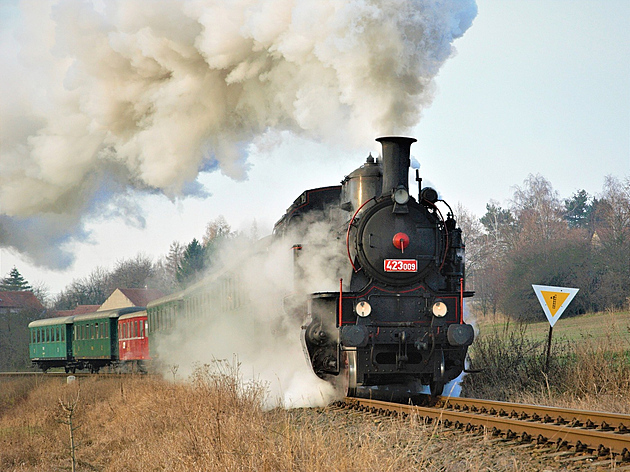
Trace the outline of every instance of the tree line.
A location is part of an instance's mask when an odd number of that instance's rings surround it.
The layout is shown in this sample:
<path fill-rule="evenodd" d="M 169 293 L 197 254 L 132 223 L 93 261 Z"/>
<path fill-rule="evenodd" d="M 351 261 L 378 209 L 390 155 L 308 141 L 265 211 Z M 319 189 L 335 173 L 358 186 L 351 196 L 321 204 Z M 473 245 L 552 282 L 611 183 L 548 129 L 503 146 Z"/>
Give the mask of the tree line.
<path fill-rule="evenodd" d="M 565 313 L 571 314 L 627 307 L 630 295 L 630 178 L 607 177 L 600 193 L 592 195 L 581 189 L 568 198 L 561 198 L 547 179 L 538 174 L 528 176 L 521 186 L 514 186 L 514 193 L 506 206 L 492 200 L 486 206 L 486 213 L 479 218 L 460 204 L 456 211 L 466 242 L 466 264 L 468 288 L 477 292 L 471 303 L 476 311 L 485 315 L 499 312 L 518 319 L 540 318 L 541 310 L 530 284 L 578 287 L 580 291 Z M 3 282 L 22 289 L 33 290 L 41 301 L 54 310 L 68 310 L 80 305 L 101 305 L 115 288 L 152 288 L 171 293 L 195 282 L 207 270 L 220 263 L 218 247 L 224 243 L 258 239 L 255 222 L 248 235 L 233 230 L 222 215 L 207 224 L 204 235 L 185 244 L 173 241 L 167 254 L 156 261 L 142 254 L 130 259 L 118 260 L 111 271 L 97 266 L 87 277 L 75 279 L 52 300 L 48 300 L 46 290 L 39 286 L 31 288 L 15 268 Z"/>
<path fill-rule="evenodd" d="M 204 234 L 200 240 L 194 238 L 187 245 L 176 241 L 171 243 L 168 254 L 154 262 L 147 255 L 139 254 L 134 258 L 118 260 L 111 271 L 98 267 L 85 277 L 76 279 L 57 295 L 50 305 L 56 310 L 70 310 L 79 305 L 101 305 L 116 288 L 145 288 L 158 289 L 167 294 L 186 287 L 200 278 L 207 271 L 220 263 L 218 252 L 220 246 L 228 241 L 246 238 L 256 238 L 256 223 L 253 224 L 249 236 L 237 231 L 233 231 L 222 215 L 207 224 Z"/>
<path fill-rule="evenodd" d="M 521 186 L 516 186 L 508 205 L 504 208 L 497 201 L 490 201 L 486 206 L 486 213 L 479 219 L 460 205 L 457 211 L 466 240 L 468 288 L 477 291 L 472 303 L 478 312 L 485 315 L 500 312 L 516 319 L 529 319 L 540 318 L 542 311 L 530 284 L 574 287 L 581 289 L 565 313 L 569 315 L 613 309 L 628 308 L 630 301 L 630 177 L 622 179 L 612 176 L 606 177 L 602 191 L 596 195 L 590 195 L 584 190 L 577 191 L 569 198 L 561 199 L 550 182 L 539 174 L 530 175 Z"/>

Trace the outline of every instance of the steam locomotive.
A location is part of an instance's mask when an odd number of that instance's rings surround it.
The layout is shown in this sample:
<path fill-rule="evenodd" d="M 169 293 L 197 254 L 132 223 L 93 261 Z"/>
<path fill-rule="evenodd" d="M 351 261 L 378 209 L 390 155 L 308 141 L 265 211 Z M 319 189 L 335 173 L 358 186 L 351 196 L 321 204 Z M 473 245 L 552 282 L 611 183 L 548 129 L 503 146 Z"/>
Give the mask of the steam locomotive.
<path fill-rule="evenodd" d="M 300 263 L 326 247 L 331 254 L 344 254 L 345 267 L 340 268 L 339 290 L 310 292 L 292 304 L 295 316 L 306 313 L 306 321 L 302 328 L 302 340 L 306 356 L 317 376 L 332 382 L 349 395 L 374 395 L 375 389 L 396 386 L 402 391 L 417 388 L 418 384 L 428 385 L 432 396 L 441 395 L 445 384 L 459 375 L 464 368 L 466 353 L 474 338 L 473 327 L 463 321 L 464 298 L 473 296 L 473 292 L 465 290 L 465 247 L 451 209 L 432 187 L 424 187 L 416 170 L 419 194 L 417 199 L 410 195 L 409 185 L 410 149 L 415 139 L 403 137 L 385 137 L 377 139 L 382 145 L 382 158 L 376 160 L 370 155 L 362 166 L 351 173 L 337 186 L 307 190 L 300 195 L 274 227 L 275 237 L 306 237 L 305 221 L 314 221 L 313 214 L 326 219 L 332 231 L 328 240 L 309 244 L 297 240 L 293 243 L 296 286 L 296 293 L 305 292 L 301 282 L 308 279 L 309 263 Z M 449 209 L 445 219 L 439 207 Z"/>

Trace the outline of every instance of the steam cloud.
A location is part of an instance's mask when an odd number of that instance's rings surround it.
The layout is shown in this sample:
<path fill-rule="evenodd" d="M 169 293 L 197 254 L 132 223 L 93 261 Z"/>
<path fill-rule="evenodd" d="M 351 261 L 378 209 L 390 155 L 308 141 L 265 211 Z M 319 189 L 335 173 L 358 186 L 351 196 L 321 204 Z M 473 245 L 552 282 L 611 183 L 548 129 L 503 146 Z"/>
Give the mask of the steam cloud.
<path fill-rule="evenodd" d="M 338 290 L 338 276 L 342 274 L 349 280 L 349 271 L 342 244 L 334 244 L 336 233 L 329 223 L 329 216 L 316 212 L 306 216 L 300 228 L 284 239 L 268 239 L 268 245 L 261 245 L 257 251 L 252 251 L 251 244 L 235 244 L 234 240 L 223 245 L 218 254 L 225 262 L 225 272 L 220 270 L 210 274 L 202 283 L 203 289 L 215 294 L 192 320 L 179 314 L 174 332 L 154 338 L 164 375 L 168 378 L 175 365 L 177 374 L 185 377 L 192 374 L 197 366 L 225 360 L 239 362 L 243 382 L 262 382 L 268 390 L 267 407 L 282 405 L 286 407 L 321 406 L 342 395 L 333 386 L 314 375 L 308 364 L 301 345 L 299 333 L 306 314 L 301 310 L 286 309 L 283 300 L 289 294 L 299 295 L 305 301 L 305 293 L 320 290 Z M 299 258 L 298 282 L 294 283 L 292 243 L 303 242 L 305 254 Z M 225 306 L 226 300 L 237 301 L 235 309 L 224 311 L 218 307 Z M 220 286 L 223 290 L 211 290 Z M 233 284 L 225 283 L 228 278 Z"/>
<path fill-rule="evenodd" d="M 204 194 L 195 180 L 199 172 L 218 170 L 237 180 L 247 175 L 247 153 L 266 137 L 286 130 L 302 137 L 347 146 L 371 141 L 377 135 L 404 132 L 418 122 L 423 107 L 432 101 L 432 80 L 452 51 L 452 42 L 469 28 L 476 13 L 475 0 L 235 0 L 227 2 L 215 0 L 62 0 L 56 1 L 24 0 L 17 11 L 2 6 L 0 13 L 2 75 L 0 84 L 3 101 L 0 113 L 0 244 L 30 255 L 37 263 L 62 268 L 72 263 L 72 255 L 62 251 L 64 242 L 83 238 L 82 223 L 91 215 L 122 207 L 125 213 L 136 191 L 160 192 L 172 198 Z M 134 223 L 143 225 L 141 216 Z"/>

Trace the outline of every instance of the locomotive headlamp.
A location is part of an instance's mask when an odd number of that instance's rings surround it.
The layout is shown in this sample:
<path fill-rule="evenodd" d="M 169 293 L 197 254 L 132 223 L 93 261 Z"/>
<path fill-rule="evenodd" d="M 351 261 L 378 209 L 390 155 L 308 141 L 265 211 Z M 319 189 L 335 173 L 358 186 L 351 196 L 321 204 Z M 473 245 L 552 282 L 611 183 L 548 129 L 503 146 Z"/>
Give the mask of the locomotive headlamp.
<path fill-rule="evenodd" d="M 437 317 L 444 317 L 447 313 L 447 307 L 445 303 L 441 300 L 437 299 L 434 303 L 432 307 L 432 313 Z"/>
<path fill-rule="evenodd" d="M 393 194 L 393 198 L 395 202 L 396 203 L 400 205 L 406 205 L 409 200 L 409 194 L 406 188 L 402 187 L 400 187 L 395 190 Z"/>
<path fill-rule="evenodd" d="M 361 317 L 366 317 L 370 315 L 371 311 L 371 305 L 366 301 L 363 300 L 358 302 L 355 308 L 357 314 Z"/>

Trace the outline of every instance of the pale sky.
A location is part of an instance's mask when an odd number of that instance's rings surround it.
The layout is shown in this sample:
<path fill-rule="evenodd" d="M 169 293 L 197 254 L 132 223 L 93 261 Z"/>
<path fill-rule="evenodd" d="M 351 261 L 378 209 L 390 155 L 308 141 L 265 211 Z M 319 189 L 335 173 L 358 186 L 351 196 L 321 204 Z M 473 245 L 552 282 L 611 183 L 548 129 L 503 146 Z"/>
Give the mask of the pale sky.
<path fill-rule="evenodd" d="M 410 135 L 419 140 L 412 147 L 412 154 L 420 163 L 420 173 L 453 207 L 459 202 L 481 218 L 490 199 L 507 207 L 515 185 L 521 185 L 528 175 L 541 173 L 565 199 L 581 188 L 593 195 L 601 191 L 605 176 L 630 177 L 630 1 L 544 0 L 478 0 L 478 14 L 469 30 L 453 43 L 458 52 L 446 62 L 436 78 L 437 90 L 433 103 Z M 77 278 L 87 276 L 97 265 L 111 270 L 117 259 L 134 257 L 139 251 L 155 259 L 166 254 L 172 241 L 187 243 L 202 236 L 207 223 L 222 214 L 234 229 L 248 230 L 255 218 L 261 237 L 270 233 L 273 224 L 304 189 L 337 184 L 364 161 L 368 153 L 380 150 L 376 142 L 366 142 L 363 151 L 341 152 L 326 145 L 287 136 L 282 145 L 265 154 L 249 155 L 250 170 L 246 181 L 235 181 L 218 172 L 201 174 L 197 180 L 213 195 L 204 199 L 187 198 L 174 203 L 160 195 L 141 195 L 137 199 L 147 223 L 144 228 L 129 226 L 123 218 L 89 219 L 84 228 L 91 233 L 87 241 L 70 244 L 77 259 L 67 271 L 54 271 L 35 267 L 26 257 L 0 248 L 0 275 L 5 277 L 15 264 L 29 283 L 44 282 L 54 294 Z"/>

